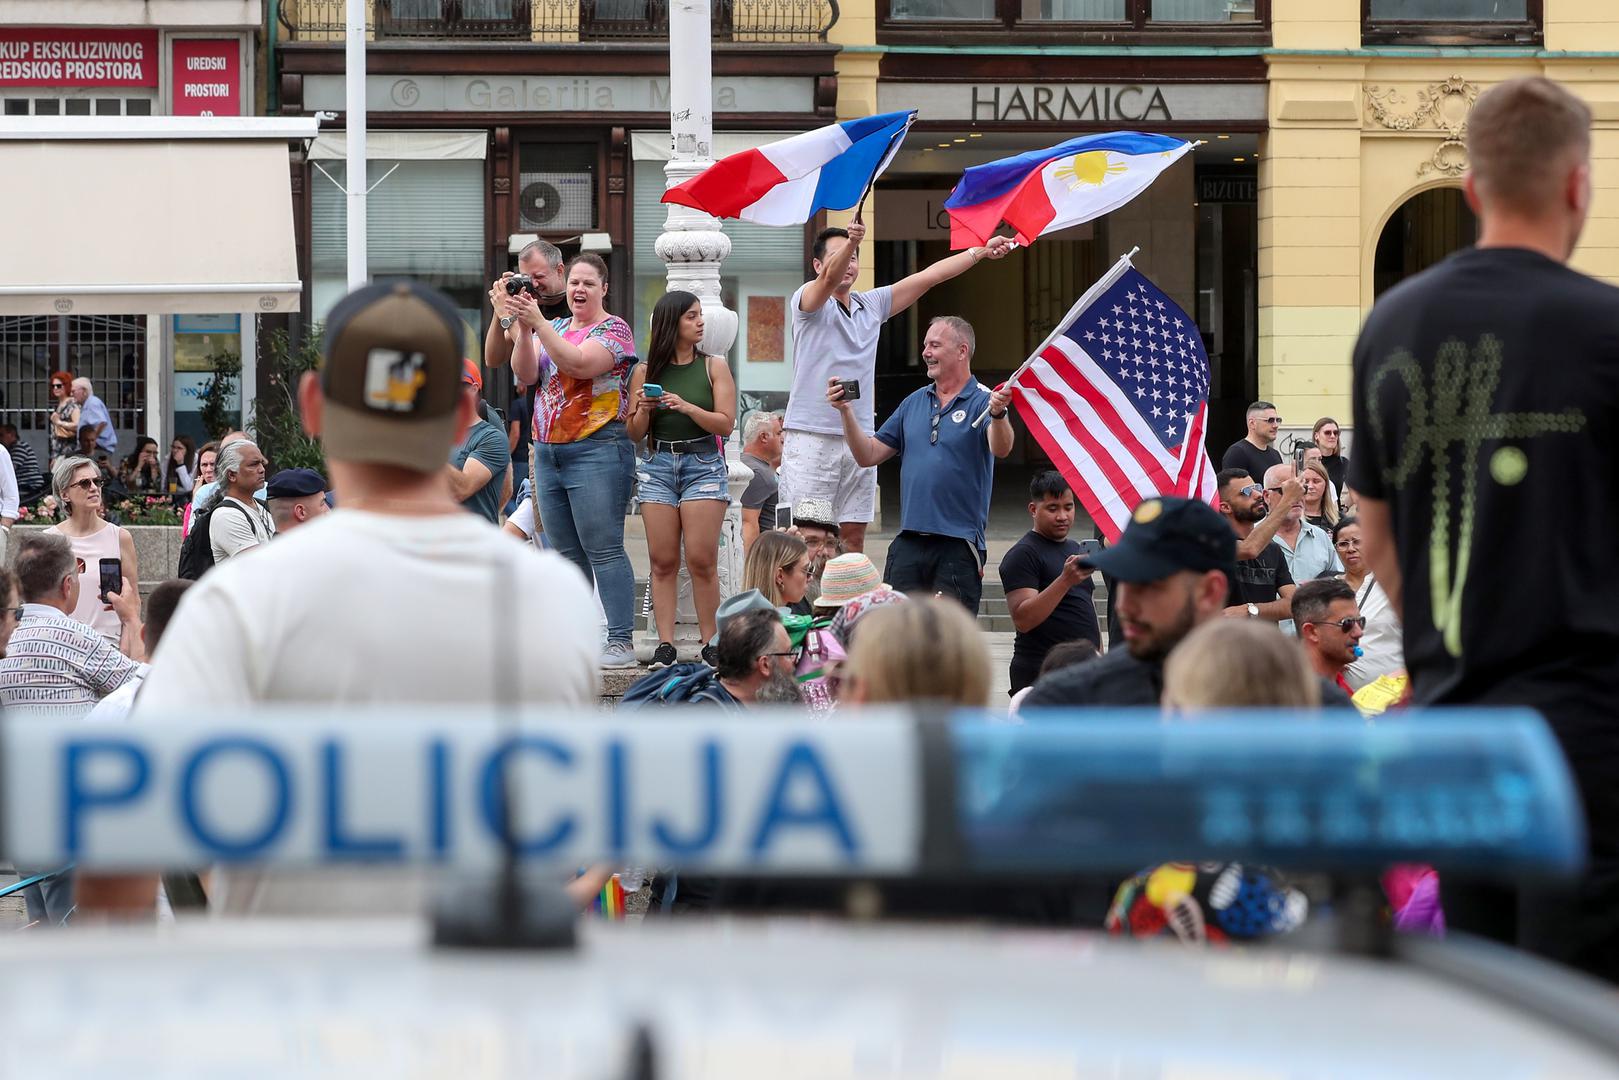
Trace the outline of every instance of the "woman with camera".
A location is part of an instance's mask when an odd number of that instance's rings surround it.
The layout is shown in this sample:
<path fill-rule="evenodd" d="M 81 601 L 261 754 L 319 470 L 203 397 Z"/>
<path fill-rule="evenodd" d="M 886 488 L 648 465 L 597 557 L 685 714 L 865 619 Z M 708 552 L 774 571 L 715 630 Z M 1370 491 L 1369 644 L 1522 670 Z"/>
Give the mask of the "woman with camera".
<path fill-rule="evenodd" d="M 677 658 L 672 641 L 676 616 L 677 580 L 683 545 L 701 637 L 706 642 L 714 638 L 719 594 L 717 571 L 719 535 L 730 497 L 723 439 L 733 429 L 737 405 L 735 384 L 725 359 L 698 351 L 704 331 L 703 312 L 697 295 L 673 290 L 657 302 L 652 315 L 647 362 L 633 370 L 630 386 L 632 409 L 625 425 L 633 442 L 647 441 L 637 472 L 651 570 L 650 583 L 654 620 L 660 641 L 653 658 L 654 669 L 674 664 Z M 713 645 L 703 648 L 704 661 L 713 664 Z"/>
<path fill-rule="evenodd" d="M 595 254 L 580 254 L 569 263 L 565 283 L 571 316 L 547 321 L 534 298 L 523 291 L 510 297 L 509 308 L 530 332 L 517 334 L 512 353 L 513 374 L 525 385 L 538 385 L 531 430 L 534 449 L 533 483 L 544 532 L 555 547 L 595 582 L 607 617 L 608 639 L 601 659 L 604 667 L 632 667 L 636 662 L 633 645 L 634 574 L 624 547 L 624 522 L 635 453 L 624 424 L 630 412 L 629 374 L 636 361 L 633 336 L 626 321 L 604 310 L 609 278 L 606 263 Z"/>

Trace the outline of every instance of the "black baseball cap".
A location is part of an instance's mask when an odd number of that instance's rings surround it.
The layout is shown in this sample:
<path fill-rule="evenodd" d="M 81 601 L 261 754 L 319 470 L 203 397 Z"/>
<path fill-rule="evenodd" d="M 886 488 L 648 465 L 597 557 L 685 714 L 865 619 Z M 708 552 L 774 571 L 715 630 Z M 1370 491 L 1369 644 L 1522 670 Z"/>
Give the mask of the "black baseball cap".
<path fill-rule="evenodd" d="M 307 468 L 292 468 L 279 471 L 270 478 L 266 485 L 266 497 L 270 499 L 283 498 L 298 498 L 325 493 L 328 489 L 326 481 L 317 470 Z"/>
<path fill-rule="evenodd" d="M 1237 539 L 1228 522 L 1207 503 L 1178 497 L 1153 497 L 1140 502 L 1120 540 L 1084 560 L 1084 564 L 1116 579 L 1134 584 L 1160 580 L 1180 571 L 1221 570 L 1230 580 L 1235 578 Z"/>

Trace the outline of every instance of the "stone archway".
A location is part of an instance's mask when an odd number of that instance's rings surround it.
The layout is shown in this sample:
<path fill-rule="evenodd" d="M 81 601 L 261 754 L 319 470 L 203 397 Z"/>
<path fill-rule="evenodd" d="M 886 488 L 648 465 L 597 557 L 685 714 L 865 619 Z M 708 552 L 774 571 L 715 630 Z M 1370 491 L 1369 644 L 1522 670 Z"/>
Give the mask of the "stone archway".
<path fill-rule="evenodd" d="M 1422 191 L 1402 203 L 1386 221 L 1378 237 L 1373 260 L 1373 299 L 1399 282 L 1434 265 L 1455 251 L 1471 246 L 1477 240 L 1478 224 L 1459 187 L 1443 186 Z"/>

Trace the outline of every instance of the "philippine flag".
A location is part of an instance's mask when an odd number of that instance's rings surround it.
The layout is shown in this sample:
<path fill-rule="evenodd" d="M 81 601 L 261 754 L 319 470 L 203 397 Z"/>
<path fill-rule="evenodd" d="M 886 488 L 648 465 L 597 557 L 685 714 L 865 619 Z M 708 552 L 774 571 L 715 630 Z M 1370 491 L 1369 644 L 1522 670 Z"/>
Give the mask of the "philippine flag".
<path fill-rule="evenodd" d="M 855 207 L 895 155 L 915 118 L 915 112 L 893 112 L 831 125 L 723 158 L 692 179 L 667 190 L 660 201 L 686 205 L 721 218 L 734 218 L 774 226 L 802 225 L 822 209 L 843 210 Z"/>
<path fill-rule="evenodd" d="M 1078 137 L 1051 148 L 1027 153 L 968 168 L 944 205 L 952 221 L 951 247 L 958 249 L 985 243 L 1003 221 L 1014 228 L 1019 244 L 1028 244 L 1041 235 L 1097 218 L 1131 201 L 1194 145 L 1190 142 L 1161 135 L 1132 132 L 1115 132 Z"/>

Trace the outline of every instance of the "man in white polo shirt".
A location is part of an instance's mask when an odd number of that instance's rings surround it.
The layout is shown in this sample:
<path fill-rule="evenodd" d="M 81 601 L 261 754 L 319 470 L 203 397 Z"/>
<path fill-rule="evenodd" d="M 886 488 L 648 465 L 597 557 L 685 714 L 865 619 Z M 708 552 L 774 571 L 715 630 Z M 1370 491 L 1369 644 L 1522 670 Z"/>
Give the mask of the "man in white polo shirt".
<path fill-rule="evenodd" d="M 857 466 L 845 442 L 839 413 L 827 402 L 826 389 L 829 378 L 857 380 L 860 388 L 851 408 L 862 433 L 873 434 L 875 354 L 882 323 L 910 307 L 931 288 L 963 273 L 984 258 L 1001 259 L 1012 249 L 1010 238 L 996 236 L 987 245 L 956 253 L 894 284 L 863 292 L 851 289 L 859 270 L 858 248 L 866 233 L 865 226 L 857 221 L 846 228 L 825 228 L 815 239 L 812 264 L 817 276 L 799 288 L 792 298 L 794 380 L 784 425 L 785 443 L 780 474 L 780 501 L 793 506 L 806 497 L 831 500 L 847 551 L 863 551 L 866 528 L 875 515 L 876 469 Z"/>

